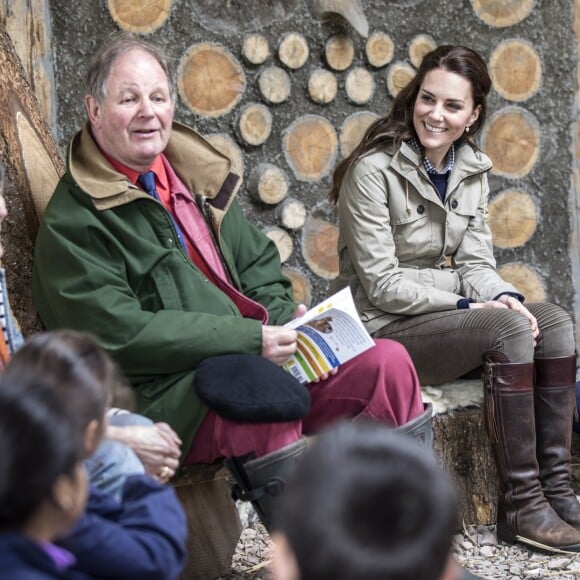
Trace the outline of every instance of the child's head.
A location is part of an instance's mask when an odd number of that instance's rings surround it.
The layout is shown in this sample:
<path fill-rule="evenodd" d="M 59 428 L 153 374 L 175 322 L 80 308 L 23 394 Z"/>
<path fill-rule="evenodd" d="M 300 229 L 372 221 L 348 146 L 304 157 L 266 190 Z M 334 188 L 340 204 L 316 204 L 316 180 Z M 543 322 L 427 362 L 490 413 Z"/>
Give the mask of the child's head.
<path fill-rule="evenodd" d="M 298 466 L 282 497 L 274 535 L 275 545 L 274 572 L 277 580 L 343 580 L 357 578 L 368 580 L 437 580 L 442 577 L 448 562 L 452 538 L 456 527 L 456 498 L 452 484 L 428 451 L 419 447 L 412 441 L 383 425 L 363 422 L 342 422 L 318 435 Z"/>
<path fill-rule="evenodd" d="M 40 380 L 45 384 L 53 388 L 65 403 L 83 438 L 86 456 L 92 454 L 100 441 L 104 428 L 104 414 L 112 394 L 121 386 L 122 380 L 116 366 L 91 335 L 69 330 L 63 330 L 39 334 L 26 341 L 24 345 L 15 353 L 7 366 L 4 376 L 5 382 L 9 384 L 13 379 L 24 389 Z"/>
<path fill-rule="evenodd" d="M 25 395 L 17 380 L 0 380 L 0 531 L 20 531 L 38 540 L 49 540 L 68 529 L 80 515 L 84 509 L 87 491 L 86 475 L 82 465 L 83 449 L 82 441 L 63 401 L 51 388 L 39 382 L 33 385 L 26 385 Z"/>

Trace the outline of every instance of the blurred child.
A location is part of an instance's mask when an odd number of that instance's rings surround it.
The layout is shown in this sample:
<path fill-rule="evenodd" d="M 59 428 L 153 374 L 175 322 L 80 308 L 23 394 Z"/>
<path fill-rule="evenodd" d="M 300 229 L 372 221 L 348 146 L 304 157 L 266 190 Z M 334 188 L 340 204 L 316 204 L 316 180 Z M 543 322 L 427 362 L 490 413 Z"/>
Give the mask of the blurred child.
<path fill-rule="evenodd" d="M 146 475 L 133 475 L 126 479 L 120 501 L 91 487 L 86 511 L 70 532 L 56 541 L 76 556 L 74 568 L 92 576 L 123 580 L 151 579 L 168 580 L 178 577 L 185 561 L 186 520 L 181 506 L 171 486 L 165 486 Z M 105 428 L 105 411 L 114 390 L 122 381 L 115 365 L 93 338 L 86 334 L 65 330 L 37 335 L 30 339 L 13 355 L 0 382 L 0 390 L 6 385 L 19 384 L 23 398 L 41 379 L 64 402 L 83 445 L 85 457 L 90 456 L 99 445 Z"/>
<path fill-rule="evenodd" d="M 84 511 L 87 493 L 87 480 L 82 462 L 83 445 L 62 401 L 55 392 L 39 383 L 27 387 L 25 397 L 17 381 L 13 381 L 0 389 L 0 572 L 1 578 L 36 580 L 53 578 L 72 579 L 88 578 L 85 574 L 70 569 L 75 556 L 53 543 L 57 536 L 67 532 Z"/>
<path fill-rule="evenodd" d="M 427 449 L 421 448 L 409 438 L 377 423 L 345 422 L 330 428 L 318 436 L 299 464 L 283 495 L 273 537 L 274 544 L 273 573 L 276 580 L 457 580 L 464 573 L 450 556 L 451 543 L 456 527 L 457 510 L 455 489 Z"/>

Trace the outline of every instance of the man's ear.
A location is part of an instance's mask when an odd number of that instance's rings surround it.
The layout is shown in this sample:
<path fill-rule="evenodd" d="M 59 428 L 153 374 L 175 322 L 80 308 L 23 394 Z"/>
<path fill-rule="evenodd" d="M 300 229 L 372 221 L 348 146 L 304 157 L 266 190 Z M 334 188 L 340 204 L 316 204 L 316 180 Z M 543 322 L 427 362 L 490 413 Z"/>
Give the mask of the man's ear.
<path fill-rule="evenodd" d="M 285 535 L 279 532 L 272 533 L 273 551 L 272 562 L 270 567 L 273 574 L 274 580 L 300 580 L 300 573 L 298 563 L 291 547 Z"/>
<path fill-rule="evenodd" d="M 91 125 L 98 127 L 100 124 L 101 108 L 94 97 L 90 95 L 85 95 L 85 105 L 87 112 L 88 117 L 90 121 Z"/>
<path fill-rule="evenodd" d="M 94 453 L 101 441 L 103 433 L 103 425 L 96 419 L 92 419 L 87 425 L 84 430 L 83 439 L 84 449 L 86 457 L 90 456 Z"/>

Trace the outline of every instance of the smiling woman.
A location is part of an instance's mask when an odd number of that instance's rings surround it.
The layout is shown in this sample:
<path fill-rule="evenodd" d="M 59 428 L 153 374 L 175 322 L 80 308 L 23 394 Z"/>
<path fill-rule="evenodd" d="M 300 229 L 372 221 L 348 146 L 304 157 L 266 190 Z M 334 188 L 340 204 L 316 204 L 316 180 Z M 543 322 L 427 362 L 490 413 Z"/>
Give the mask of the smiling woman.
<path fill-rule="evenodd" d="M 415 77 L 397 94 L 390 113 L 370 126 L 360 143 L 335 171 L 331 200 L 340 204 L 339 272 L 333 291 L 349 284 L 366 328 L 376 337 L 395 339 L 407 347 L 423 385 L 435 385 L 454 380 L 483 365 L 486 419 L 502 485 L 498 513 L 498 538 L 511 542 L 519 541 L 546 550 L 580 552 L 580 505 L 570 487 L 569 437 L 574 407 L 575 363 L 573 331 L 570 317 L 556 305 L 541 303 L 524 305 L 524 295 L 497 273 L 488 221 L 488 174 L 493 163 L 470 139 L 484 124 L 491 81 L 484 61 L 474 50 L 460 46 L 440 46 L 426 55 Z"/>

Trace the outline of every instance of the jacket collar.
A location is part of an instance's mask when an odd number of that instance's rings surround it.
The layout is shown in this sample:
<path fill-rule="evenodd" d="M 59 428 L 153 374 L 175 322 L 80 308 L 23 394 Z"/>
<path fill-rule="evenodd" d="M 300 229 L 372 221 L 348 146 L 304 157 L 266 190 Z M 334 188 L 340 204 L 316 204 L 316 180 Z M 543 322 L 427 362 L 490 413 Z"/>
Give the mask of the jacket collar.
<path fill-rule="evenodd" d="M 443 206 L 434 186 L 425 188 L 425 179 L 430 183 L 429 178 L 423 166 L 421 153 L 415 150 L 407 143 L 403 142 L 397 149 L 393 143 L 392 150 L 387 152 L 393 155 L 391 168 L 403 176 L 422 196 L 436 204 Z M 490 158 L 478 149 L 477 150 L 465 141 L 456 145 L 456 154 L 454 168 L 449 178 L 447 189 L 448 194 L 446 200 L 449 196 L 466 177 L 483 173 L 491 169 L 492 165 Z"/>
<path fill-rule="evenodd" d="M 164 153 L 179 177 L 192 193 L 209 198 L 211 204 L 218 209 L 225 211 L 232 201 L 241 181 L 239 176 L 231 172 L 231 161 L 212 147 L 209 143 L 193 130 L 174 121 L 170 139 Z M 107 209 L 128 203 L 138 198 L 149 197 L 135 186 L 122 174 L 116 171 L 104 157 L 92 136 L 87 122 L 80 132 L 76 134 L 70 145 L 68 159 L 68 168 L 74 180 L 82 190 L 90 196 L 98 209 Z"/>

